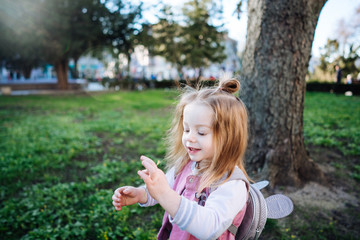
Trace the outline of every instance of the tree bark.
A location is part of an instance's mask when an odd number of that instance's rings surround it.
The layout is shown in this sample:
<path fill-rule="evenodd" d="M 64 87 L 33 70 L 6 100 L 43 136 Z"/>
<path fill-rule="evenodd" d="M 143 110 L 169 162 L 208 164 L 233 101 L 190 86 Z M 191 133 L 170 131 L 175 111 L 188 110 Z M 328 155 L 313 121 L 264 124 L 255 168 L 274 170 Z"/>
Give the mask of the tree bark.
<path fill-rule="evenodd" d="M 243 61 L 242 86 L 241 97 L 248 109 L 249 113 L 250 134 L 248 151 L 246 155 L 247 161 L 247 168 L 257 177 L 268 178 L 272 186 L 281 185 L 301 186 L 307 181 L 311 180 L 324 182 L 325 178 L 321 170 L 310 158 L 305 148 L 303 136 L 303 114 L 306 85 L 305 78 L 311 53 L 311 48 L 316 26 L 320 12 L 327 0 L 248 0 L 248 28 L 246 44 Z"/>
<path fill-rule="evenodd" d="M 78 61 L 80 57 L 74 57 L 74 65 L 73 78 L 75 79 L 79 78 L 78 65 Z"/>
<path fill-rule="evenodd" d="M 29 79 L 31 76 L 31 74 L 33 67 L 29 65 L 24 64 L 22 67 L 22 72 L 24 76 L 25 79 Z"/>
<path fill-rule="evenodd" d="M 69 88 L 68 79 L 68 60 L 62 60 L 55 63 L 55 69 L 57 76 L 57 81 L 58 89 L 62 90 L 66 90 Z"/>

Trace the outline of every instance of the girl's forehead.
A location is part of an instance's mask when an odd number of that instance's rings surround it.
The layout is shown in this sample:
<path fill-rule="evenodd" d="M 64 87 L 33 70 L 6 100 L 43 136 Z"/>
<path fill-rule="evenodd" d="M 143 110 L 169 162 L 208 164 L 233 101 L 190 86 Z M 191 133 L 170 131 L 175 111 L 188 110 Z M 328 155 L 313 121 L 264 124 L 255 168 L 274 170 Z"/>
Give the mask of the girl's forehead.
<path fill-rule="evenodd" d="M 213 111 L 211 107 L 203 103 L 199 102 L 192 102 L 194 103 L 187 104 L 184 109 L 183 112 L 183 120 L 185 123 L 197 125 L 201 125 L 212 126 L 214 115 Z"/>

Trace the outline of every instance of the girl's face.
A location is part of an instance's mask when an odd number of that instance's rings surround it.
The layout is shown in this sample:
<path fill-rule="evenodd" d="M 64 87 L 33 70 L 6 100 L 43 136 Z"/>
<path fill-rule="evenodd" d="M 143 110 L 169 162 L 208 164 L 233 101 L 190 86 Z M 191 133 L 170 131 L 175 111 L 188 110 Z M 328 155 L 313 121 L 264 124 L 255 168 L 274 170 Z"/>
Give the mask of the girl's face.
<path fill-rule="evenodd" d="M 214 114 L 211 108 L 204 104 L 198 102 L 194 102 L 189 104 L 185 106 L 183 113 L 183 123 L 184 131 L 182 137 L 182 142 L 192 161 L 200 162 L 205 159 L 209 160 L 213 157 L 215 149 L 215 145 L 213 139 L 213 122 Z"/>

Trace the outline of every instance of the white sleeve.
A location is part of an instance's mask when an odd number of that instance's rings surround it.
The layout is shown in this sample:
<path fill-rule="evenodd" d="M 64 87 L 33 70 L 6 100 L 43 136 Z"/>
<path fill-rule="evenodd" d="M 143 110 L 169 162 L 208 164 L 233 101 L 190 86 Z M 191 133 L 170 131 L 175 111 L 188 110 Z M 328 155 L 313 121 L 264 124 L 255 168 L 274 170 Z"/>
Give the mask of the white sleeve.
<path fill-rule="evenodd" d="M 184 197 L 181 198 L 180 206 L 174 218 L 170 217 L 170 221 L 178 225 L 180 229 L 188 232 L 197 238 L 202 239 L 216 239 L 231 225 L 233 220 L 243 207 L 245 205 L 247 196 L 247 191 L 245 183 L 241 180 L 233 180 L 225 183 L 212 192 L 206 201 L 205 207 L 198 205 L 197 202 L 189 200 Z"/>
<path fill-rule="evenodd" d="M 140 206 L 143 207 L 147 207 L 152 206 L 158 203 L 154 198 L 153 199 L 147 190 L 145 185 L 140 186 L 142 187 L 146 190 L 147 196 L 148 201 L 146 203 L 142 204 L 139 203 Z M 169 184 L 172 189 L 175 179 L 174 180 L 175 175 L 175 168 L 173 167 L 166 173 L 166 177 Z"/>

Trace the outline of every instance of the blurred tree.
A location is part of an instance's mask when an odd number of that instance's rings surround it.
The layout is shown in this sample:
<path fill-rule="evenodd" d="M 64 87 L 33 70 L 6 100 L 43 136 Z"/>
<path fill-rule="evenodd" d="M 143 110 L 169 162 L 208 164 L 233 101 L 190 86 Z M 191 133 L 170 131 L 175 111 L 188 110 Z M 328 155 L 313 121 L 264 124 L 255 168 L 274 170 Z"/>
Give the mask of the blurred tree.
<path fill-rule="evenodd" d="M 349 40 L 349 39 L 353 33 L 351 28 L 348 27 L 344 19 L 342 19 L 338 22 L 337 31 L 337 37 L 339 42 L 341 42 L 342 52 L 343 56 L 345 53 L 346 44 L 347 44 Z"/>
<path fill-rule="evenodd" d="M 359 55 L 360 45 L 355 46 L 355 44 L 350 44 L 347 51 L 346 48 L 342 47 L 343 50 L 340 50 L 340 44 L 336 39 L 332 40 L 328 39 L 327 43 L 322 50 L 320 57 L 320 65 L 317 67 L 323 72 L 334 73 L 335 65 L 339 65 L 341 68 L 344 76 L 351 74 L 356 75 L 359 71 L 356 65 L 356 62 L 360 57 Z"/>
<path fill-rule="evenodd" d="M 295 1 L 281 0 L 248 0 L 248 30 L 244 56 L 242 64 L 243 89 L 241 96 L 249 111 L 250 131 L 249 148 L 246 157 L 249 169 L 259 176 L 268 178 L 272 185 L 285 185 L 300 186 L 307 181 L 311 180 L 324 181 L 324 175 L 316 163 L 311 160 L 305 148 L 303 136 L 303 116 L 305 92 L 306 87 L 305 78 L 307 71 L 315 29 L 320 12 L 327 0 L 299 0 Z"/>
<path fill-rule="evenodd" d="M 27 78 L 29 78 L 31 73 L 32 68 L 39 66 L 42 63 L 41 58 L 38 53 L 40 52 L 41 46 L 39 39 L 40 32 L 38 31 L 36 23 L 32 15 L 35 7 L 31 1 L 18 1 L 20 0 L 9 1 L 1 0 L 0 3 L 1 7 L 0 12 L 0 60 L 6 63 L 6 67 L 12 72 L 20 72 Z"/>
<path fill-rule="evenodd" d="M 73 39 L 76 39 L 76 41 L 72 41 L 72 49 L 70 53 L 70 57 L 74 60 L 74 70 L 72 73 L 74 78 L 78 78 L 77 63 L 80 57 L 85 53 L 89 51 L 94 51 L 94 49 L 102 49 L 104 46 L 106 36 L 103 33 L 103 24 L 104 18 L 108 13 L 108 9 L 102 4 L 98 1 L 88 2 L 82 0 L 77 2 L 82 4 L 79 4 L 74 12 L 71 28 L 69 30 L 71 35 Z"/>
<path fill-rule="evenodd" d="M 51 0 L 47 1 L 39 0 L 16 0 L 10 1 L 2 0 L 2 10 L 5 14 L 1 14 L 5 28 L 5 33 L 1 39 L 1 55 L 12 68 L 19 68 L 23 69 L 25 77 L 29 77 L 32 68 L 39 65 L 40 62 L 46 62 L 54 65 L 57 75 L 59 89 L 68 89 L 68 66 L 70 58 L 74 58 L 75 62 L 86 50 L 95 45 L 102 44 L 100 41 L 103 37 L 101 18 L 108 12 L 104 5 L 100 1 L 86 0 L 71 1 L 69 0 Z"/>
<path fill-rule="evenodd" d="M 130 70 L 131 53 L 133 52 L 138 40 L 136 38 L 140 31 L 141 25 L 138 23 L 140 18 L 142 17 L 142 3 L 136 5 L 128 1 L 118 0 L 107 0 L 105 4 L 108 6 L 109 12 L 105 18 L 103 22 L 103 30 L 105 37 L 106 49 L 107 47 L 117 60 L 120 53 L 125 54 L 128 60 L 127 69 L 128 74 Z"/>
<path fill-rule="evenodd" d="M 150 54 L 163 56 L 164 58 L 175 66 L 177 70 L 181 75 L 182 69 L 185 63 L 184 60 L 184 41 L 183 37 L 184 35 L 184 31 L 183 27 L 178 24 L 175 18 L 176 17 L 172 10 L 170 6 L 166 5 L 160 10 L 159 22 L 152 26 L 152 34 L 154 38 L 154 47 L 149 49 L 151 49 Z M 149 44 L 146 45 L 149 47 Z"/>
<path fill-rule="evenodd" d="M 338 58 L 339 44 L 339 43 L 336 39 L 332 40 L 329 39 L 328 38 L 327 43 L 322 50 L 322 52 L 320 56 L 320 63 L 319 68 L 324 71 L 333 71 L 334 67 L 334 65 L 330 66 L 330 63 L 334 61 L 334 60 Z"/>
<path fill-rule="evenodd" d="M 69 61 L 72 57 L 76 60 L 88 49 L 95 44 L 100 44 L 99 39 L 103 39 L 102 24 L 102 17 L 107 14 L 107 9 L 100 1 L 86 0 L 71 1 L 69 0 L 57 0 L 45 1 L 37 0 L 36 4 L 37 8 L 37 18 L 38 28 L 41 32 L 41 36 L 39 39 L 42 45 L 43 50 L 41 53 L 45 61 L 54 65 L 57 76 L 58 84 L 59 89 L 68 89 L 68 71 Z"/>
<path fill-rule="evenodd" d="M 143 23 L 141 29 L 141 30 L 135 37 L 138 44 L 145 46 L 148 50 L 150 55 L 154 56 L 155 55 L 155 49 L 156 41 L 154 37 L 153 36 L 154 28 L 153 30 L 153 25 L 149 23 Z"/>
<path fill-rule="evenodd" d="M 1 47 L 0 48 L 1 58 L 15 68 L 20 66 L 30 72 L 32 67 L 37 66 L 41 61 L 53 64 L 56 71 L 59 89 L 68 89 L 68 69 L 70 59 L 74 59 L 75 63 L 74 77 L 77 77 L 76 67 L 78 58 L 91 49 L 100 49 L 100 52 L 106 47 L 116 54 L 123 52 L 127 54 L 128 59 L 134 47 L 132 35 L 136 30 L 135 26 L 137 18 L 141 15 L 141 6 L 134 7 L 129 1 L 126 5 L 124 1 L 114 0 L 79 0 L 75 1 L 65 0 L 16 0 L 12 1 L 4 0 L 0 0 L 2 4 L 0 10 L 5 13 L 0 15 L 2 20 L 0 26 L 4 34 L 0 38 Z"/>
<path fill-rule="evenodd" d="M 175 65 L 179 73 L 182 73 L 182 68 L 185 66 L 198 69 L 198 80 L 202 74 L 202 68 L 208 66 L 212 63 L 218 63 L 223 61 L 226 57 L 224 53 L 224 32 L 220 30 L 222 26 L 215 26 L 212 21 L 222 10 L 214 1 L 208 0 L 192 0 L 185 3 L 181 16 L 174 14 L 170 6 L 165 5 L 162 9 L 159 18 L 159 22 L 151 27 L 155 45 L 151 53 L 162 56 L 168 61 Z"/>
<path fill-rule="evenodd" d="M 182 31 L 183 35 L 183 41 L 182 56 L 184 56 L 184 62 L 186 66 L 197 68 L 199 73 L 198 75 L 198 79 L 202 76 L 202 67 L 208 67 L 212 63 L 222 62 L 226 57 L 224 53 L 225 46 L 224 45 L 224 32 L 220 30 L 221 26 L 217 27 L 211 23 L 210 14 L 214 17 L 218 12 L 222 12 L 222 8 L 218 9 L 213 0 L 192 0 L 184 4 L 183 12 L 186 24 Z"/>
<path fill-rule="evenodd" d="M 323 71 L 333 73 L 335 64 L 339 64 L 342 69 L 344 76 L 346 76 L 349 74 L 353 75 L 357 75 L 360 70 L 357 67 L 355 63 L 360 57 L 360 46 L 359 42 L 360 32 L 360 5 L 351 17 L 349 22 L 342 20 L 339 21 L 337 29 L 337 40 L 328 40 L 322 51 L 320 59 L 321 60 L 319 68 Z"/>
<path fill-rule="evenodd" d="M 155 25 L 146 21 L 142 23 L 141 27 L 141 31 L 137 33 L 135 37 L 136 41 L 137 44 L 145 46 L 148 50 L 150 55 L 153 56 L 157 55 L 155 52 L 156 46 L 158 41 L 154 38 L 153 33 L 154 35 L 154 26 L 156 26 L 156 23 Z M 172 13 L 170 8 L 169 7 L 170 12 L 165 13 L 165 9 L 168 7 L 167 5 L 162 3 L 163 2 L 158 2 L 158 3 L 143 5 L 143 11 L 150 11 L 158 13 L 160 13 L 155 15 L 155 16 L 159 21 L 160 22 L 164 19 L 170 19 L 171 21 L 172 17 L 173 13 Z"/>
<path fill-rule="evenodd" d="M 349 49 L 348 54 L 340 56 L 338 61 L 342 67 L 343 72 L 345 76 L 349 74 L 353 75 L 354 77 L 358 72 L 359 74 L 360 70 L 356 65 L 356 61 L 360 58 L 359 54 L 360 50 L 360 44 L 359 44 L 356 46 L 355 47 L 352 43 L 349 47 Z"/>

